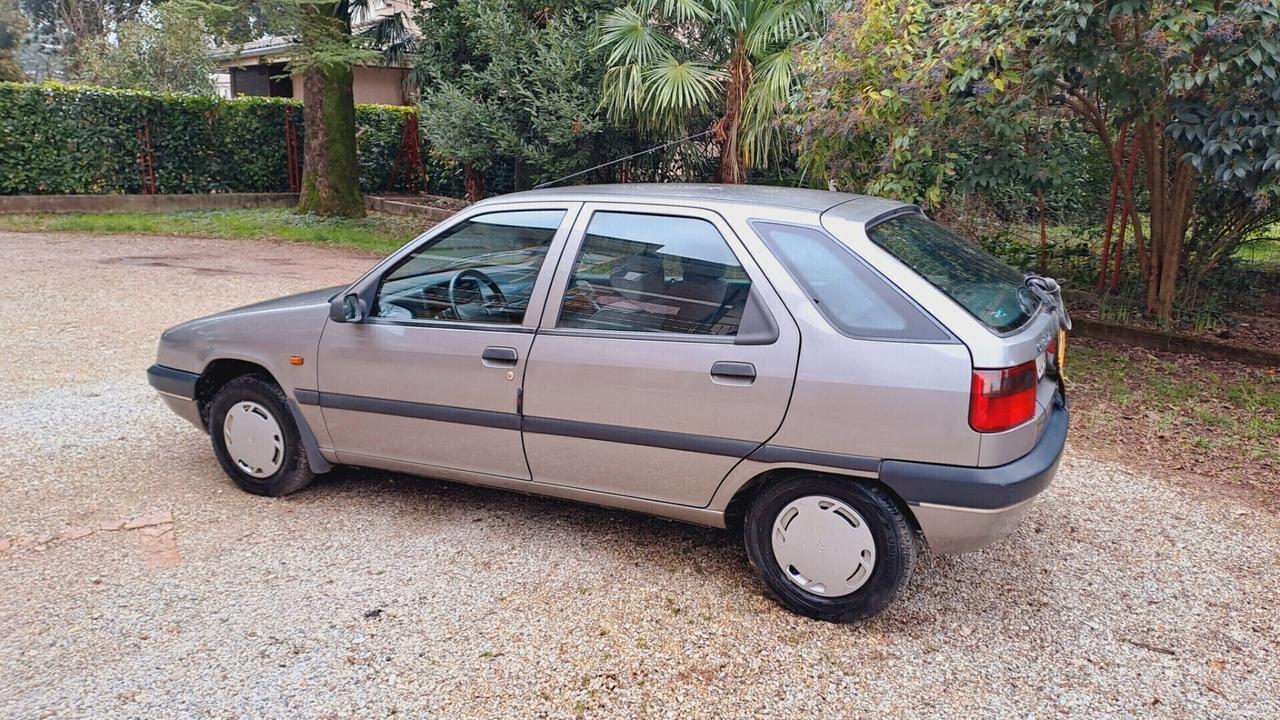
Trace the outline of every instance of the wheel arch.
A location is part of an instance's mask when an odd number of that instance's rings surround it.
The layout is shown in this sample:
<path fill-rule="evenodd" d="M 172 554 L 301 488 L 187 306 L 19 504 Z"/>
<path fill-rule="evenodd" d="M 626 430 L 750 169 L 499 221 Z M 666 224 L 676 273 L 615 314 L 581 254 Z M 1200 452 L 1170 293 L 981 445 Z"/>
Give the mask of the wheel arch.
<path fill-rule="evenodd" d="M 259 375 L 280 387 L 279 382 L 266 367 L 255 362 L 230 358 L 219 358 L 209 362 L 201 373 L 196 385 L 196 394 L 195 399 L 199 407 L 201 418 L 207 428 L 209 424 L 208 412 L 214 398 L 225 385 L 236 378 L 248 375 Z"/>
<path fill-rule="evenodd" d="M 253 361 L 231 358 L 220 358 L 209 361 L 197 382 L 195 398 L 202 422 L 207 430 L 210 426 L 209 409 L 218 392 L 228 383 L 237 378 L 252 375 L 259 376 L 280 388 L 285 394 L 287 405 L 295 423 L 307 455 L 308 463 L 314 473 L 321 474 L 332 469 L 332 464 L 323 457 L 313 430 L 293 398 L 269 369 Z"/>
<path fill-rule="evenodd" d="M 751 477 L 737 489 L 725 507 L 724 516 L 726 529 L 735 534 L 741 534 L 746 512 L 755 496 L 767 487 L 794 477 L 815 475 L 873 485 L 881 489 L 892 499 L 914 530 L 920 540 L 924 541 L 923 530 L 911 506 L 896 492 L 886 484 L 875 478 L 832 471 L 795 466 L 770 467 Z"/>

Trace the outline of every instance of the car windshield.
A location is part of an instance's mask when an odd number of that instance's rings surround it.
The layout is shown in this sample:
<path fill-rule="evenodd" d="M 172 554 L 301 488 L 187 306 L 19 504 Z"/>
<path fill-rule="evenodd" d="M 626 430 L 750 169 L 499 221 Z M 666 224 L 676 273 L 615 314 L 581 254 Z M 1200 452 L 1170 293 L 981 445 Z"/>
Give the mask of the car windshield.
<path fill-rule="evenodd" d="M 1026 288 L 1021 274 L 981 248 L 922 216 L 914 213 L 896 216 L 875 225 L 867 233 L 874 243 L 889 252 L 944 293 L 995 332 L 1002 333 L 1012 331 L 1026 324 L 1039 308 L 1040 300 Z"/>

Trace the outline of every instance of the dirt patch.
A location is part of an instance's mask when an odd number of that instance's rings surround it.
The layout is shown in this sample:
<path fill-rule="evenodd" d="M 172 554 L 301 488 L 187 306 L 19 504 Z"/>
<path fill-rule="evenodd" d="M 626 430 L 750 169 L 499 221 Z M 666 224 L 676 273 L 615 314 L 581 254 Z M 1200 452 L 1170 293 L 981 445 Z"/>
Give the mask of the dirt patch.
<path fill-rule="evenodd" d="M 145 569 L 151 570 L 178 565 L 181 561 L 181 555 L 177 546 L 174 524 L 170 523 L 141 528 L 142 548 Z"/>
<path fill-rule="evenodd" d="M 98 262 L 108 265 L 115 264 L 142 267 L 162 267 L 189 270 L 199 274 L 214 275 L 241 275 L 252 274 L 224 268 L 200 266 L 181 262 L 181 258 L 165 256 L 125 256 L 114 258 L 106 258 Z"/>
<path fill-rule="evenodd" d="M 1072 344 L 1068 367 L 1073 442 L 1103 456 L 1160 472 L 1182 483 L 1219 492 L 1244 491 L 1272 510 L 1280 509 L 1280 378 L 1277 368 L 1256 367 L 1228 361 L 1128 347 L 1094 339 L 1079 339 Z"/>
<path fill-rule="evenodd" d="M 16 548 L 32 547 L 44 551 L 57 544 L 81 540 L 97 533 L 120 533 L 126 531 L 139 531 L 144 568 L 150 570 L 173 566 L 181 563 L 182 557 L 177 545 L 174 522 L 172 513 L 165 511 L 137 516 L 130 519 L 119 519 L 104 521 L 94 526 L 69 526 L 58 532 L 47 532 L 42 534 L 11 537 L 0 537 L 0 554 Z"/>
<path fill-rule="evenodd" d="M 1107 325 L 1120 326 L 1158 333 L 1176 341 L 1182 339 L 1226 344 L 1242 348 L 1251 348 L 1280 354 L 1280 290 L 1264 291 L 1257 307 L 1249 312 L 1236 308 L 1220 317 L 1185 320 L 1167 328 L 1131 308 L 1119 312 L 1114 308 L 1104 311 L 1099 307 L 1097 299 L 1077 293 L 1071 303 L 1072 318 L 1084 319 Z M 1195 347 L 1190 347 L 1189 352 L 1195 352 Z"/>

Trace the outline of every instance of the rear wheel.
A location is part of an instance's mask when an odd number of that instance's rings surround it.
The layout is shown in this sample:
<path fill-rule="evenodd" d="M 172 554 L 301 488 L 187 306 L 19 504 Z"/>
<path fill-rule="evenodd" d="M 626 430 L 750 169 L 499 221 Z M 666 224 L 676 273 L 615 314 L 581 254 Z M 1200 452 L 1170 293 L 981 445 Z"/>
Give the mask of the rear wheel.
<path fill-rule="evenodd" d="M 748 556 L 772 594 L 788 609 L 811 618 L 834 622 L 849 622 L 873 615 L 897 599 L 909 581 L 919 550 L 913 529 L 893 499 L 880 487 L 854 480 L 817 475 L 795 477 L 763 489 L 754 499 L 745 517 L 744 536 Z"/>
<path fill-rule="evenodd" d="M 296 424 L 287 404 L 287 398 L 279 387 L 263 377 L 248 374 L 231 380 L 216 394 L 209 411 L 209 428 L 214 451 L 225 472 L 245 491 L 258 495 L 279 496 L 299 491 L 314 479 Z"/>

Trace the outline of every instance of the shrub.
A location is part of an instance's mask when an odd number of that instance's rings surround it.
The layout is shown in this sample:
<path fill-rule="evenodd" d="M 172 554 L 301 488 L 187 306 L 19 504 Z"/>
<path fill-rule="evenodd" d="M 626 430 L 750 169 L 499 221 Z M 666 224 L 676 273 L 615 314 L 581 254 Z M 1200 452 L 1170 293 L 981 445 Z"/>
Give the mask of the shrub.
<path fill-rule="evenodd" d="M 244 192 L 288 192 L 289 186 L 286 115 L 296 127 L 298 163 L 303 153 L 302 105 L 298 100 L 260 97 L 225 99 L 50 83 L 30 84 L 0 82 L 0 194 L 111 194 L 144 192 L 141 158 L 144 149 L 143 130 L 148 130 L 157 191 L 163 193 Z M 356 108 L 362 191 L 367 192 L 398 192 L 408 188 L 402 171 L 394 187 L 389 187 L 391 169 L 401 151 L 405 123 L 411 116 L 411 108 L 363 104 Z M 420 154 L 428 176 L 428 192 L 456 195 L 461 187 L 455 165 L 420 143 Z"/>

